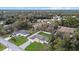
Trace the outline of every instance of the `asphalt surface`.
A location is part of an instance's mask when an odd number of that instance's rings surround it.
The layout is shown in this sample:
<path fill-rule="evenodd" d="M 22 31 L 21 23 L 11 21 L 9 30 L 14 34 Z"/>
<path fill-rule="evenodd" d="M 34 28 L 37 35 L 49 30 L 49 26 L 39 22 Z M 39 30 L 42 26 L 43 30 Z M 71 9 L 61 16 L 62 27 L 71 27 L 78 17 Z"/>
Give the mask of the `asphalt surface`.
<path fill-rule="evenodd" d="M 12 51 L 22 51 L 22 49 L 14 44 L 8 41 L 3 38 L 0 38 L 0 43 L 4 45 L 8 48 L 12 49 Z"/>

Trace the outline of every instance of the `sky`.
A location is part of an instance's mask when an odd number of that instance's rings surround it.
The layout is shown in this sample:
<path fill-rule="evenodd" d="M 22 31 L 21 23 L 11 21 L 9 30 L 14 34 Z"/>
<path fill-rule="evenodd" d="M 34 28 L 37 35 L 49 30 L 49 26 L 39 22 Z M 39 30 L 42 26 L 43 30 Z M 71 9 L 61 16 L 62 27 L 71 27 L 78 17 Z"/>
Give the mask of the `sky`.
<path fill-rule="evenodd" d="M 79 7 L 79 0 L 0 0 L 0 7 Z"/>
<path fill-rule="evenodd" d="M 79 10 L 79 7 L 0 7 L 0 10 Z"/>

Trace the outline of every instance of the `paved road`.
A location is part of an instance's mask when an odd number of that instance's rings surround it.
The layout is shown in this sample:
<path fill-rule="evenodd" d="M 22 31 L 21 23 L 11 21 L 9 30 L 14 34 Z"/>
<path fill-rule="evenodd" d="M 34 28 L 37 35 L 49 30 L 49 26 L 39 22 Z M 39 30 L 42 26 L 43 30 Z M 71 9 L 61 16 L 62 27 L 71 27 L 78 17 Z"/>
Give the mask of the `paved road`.
<path fill-rule="evenodd" d="M 4 38 L 0 38 L 0 43 L 4 45 L 8 48 L 12 49 L 12 51 L 19 51 L 23 50 L 19 47 L 6 40 Z"/>
<path fill-rule="evenodd" d="M 31 41 L 28 41 L 23 44 L 18 47 L 22 48 L 23 50 L 32 43 L 31 42 Z"/>

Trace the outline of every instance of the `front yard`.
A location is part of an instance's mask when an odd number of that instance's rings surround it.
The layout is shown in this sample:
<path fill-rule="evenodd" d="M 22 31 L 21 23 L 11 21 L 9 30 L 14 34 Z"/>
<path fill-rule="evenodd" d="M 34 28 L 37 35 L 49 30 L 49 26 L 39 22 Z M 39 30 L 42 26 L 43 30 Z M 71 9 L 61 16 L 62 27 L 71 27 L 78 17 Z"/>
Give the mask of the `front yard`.
<path fill-rule="evenodd" d="M 4 50 L 5 49 L 7 48 L 2 44 L 0 44 L 0 51 Z"/>
<path fill-rule="evenodd" d="M 29 40 L 25 37 L 23 36 L 16 36 L 18 37 L 13 37 L 9 40 L 10 42 L 15 44 L 15 45 L 19 46 Z"/>
<path fill-rule="evenodd" d="M 46 44 L 36 43 L 38 42 L 33 42 L 33 43 L 29 45 L 29 46 L 24 49 L 27 51 L 47 51 L 48 50 L 48 46 L 47 48 Z"/>

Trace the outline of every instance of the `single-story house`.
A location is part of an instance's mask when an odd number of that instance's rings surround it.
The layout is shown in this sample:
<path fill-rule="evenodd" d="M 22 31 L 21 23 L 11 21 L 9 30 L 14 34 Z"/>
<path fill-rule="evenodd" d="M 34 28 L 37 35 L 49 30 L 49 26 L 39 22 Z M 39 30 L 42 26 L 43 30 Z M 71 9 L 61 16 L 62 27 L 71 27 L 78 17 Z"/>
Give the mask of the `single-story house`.
<path fill-rule="evenodd" d="M 50 20 L 53 20 L 51 21 L 57 20 L 61 20 L 61 17 L 56 15 L 52 17 L 54 18 Z"/>
<path fill-rule="evenodd" d="M 0 24 L 3 25 L 4 23 L 4 21 L 0 21 Z"/>
<path fill-rule="evenodd" d="M 69 33 L 74 33 L 75 29 L 75 28 L 66 27 L 62 26 L 59 26 L 58 32 Z"/>
<path fill-rule="evenodd" d="M 46 43 L 48 44 L 49 43 L 45 40 L 48 38 L 41 35 L 37 34 L 35 36 L 34 34 L 31 38 L 30 36 L 29 39 L 31 42 L 35 42 Z"/>
<path fill-rule="evenodd" d="M 11 34 L 14 36 L 19 36 L 17 35 L 25 36 L 25 37 L 29 35 L 29 31 L 28 33 L 26 30 L 18 30 L 20 31 L 16 31 Z"/>
<path fill-rule="evenodd" d="M 66 27 L 62 26 L 59 26 L 59 27 L 57 31 L 54 35 L 58 35 L 56 34 L 61 33 L 59 34 L 63 36 L 66 35 L 70 37 L 70 38 L 73 37 L 75 30 L 75 28 Z"/>
<path fill-rule="evenodd" d="M 12 25 L 4 25 L 3 28 L 4 29 L 6 33 L 10 33 L 13 32 Z"/>

